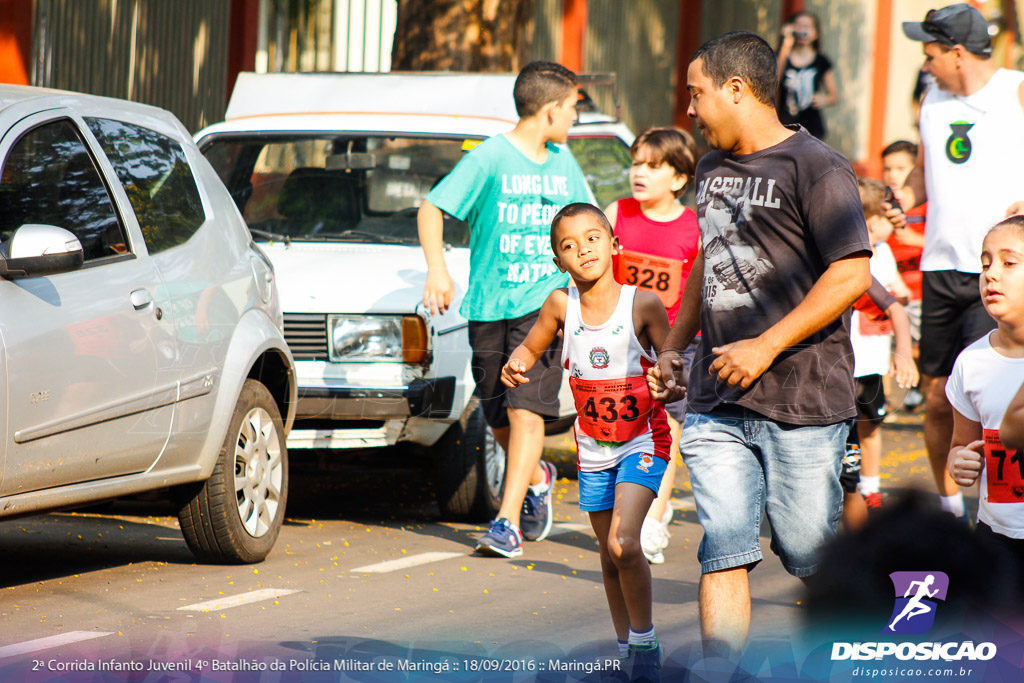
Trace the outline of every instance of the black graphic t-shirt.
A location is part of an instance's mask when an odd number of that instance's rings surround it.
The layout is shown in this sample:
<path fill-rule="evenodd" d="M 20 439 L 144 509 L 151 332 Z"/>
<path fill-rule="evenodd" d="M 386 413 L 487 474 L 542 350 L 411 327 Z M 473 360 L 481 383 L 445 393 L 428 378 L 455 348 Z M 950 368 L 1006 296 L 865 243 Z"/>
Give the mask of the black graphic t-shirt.
<path fill-rule="evenodd" d="M 765 373 L 746 390 L 723 383 L 709 374 L 714 347 L 760 335 L 788 314 L 801 302 L 831 263 L 854 254 L 870 255 L 870 248 L 855 175 L 847 159 L 800 128 L 794 135 L 775 146 L 750 155 L 734 155 L 713 151 L 701 158 L 696 170 L 696 204 L 703 245 L 704 265 L 701 312 L 701 345 L 689 379 L 688 409 L 706 413 L 720 403 L 737 403 L 777 421 L 803 425 L 827 425 L 855 416 L 852 350 L 849 335 L 849 311 L 814 335 L 781 353 Z"/>

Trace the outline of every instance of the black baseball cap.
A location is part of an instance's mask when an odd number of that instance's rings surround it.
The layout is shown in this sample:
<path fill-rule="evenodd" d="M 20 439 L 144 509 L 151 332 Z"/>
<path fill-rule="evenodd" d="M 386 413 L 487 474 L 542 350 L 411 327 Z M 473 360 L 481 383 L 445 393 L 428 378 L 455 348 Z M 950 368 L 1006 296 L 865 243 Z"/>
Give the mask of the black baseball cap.
<path fill-rule="evenodd" d="M 960 3 L 937 9 L 928 10 L 924 22 L 903 22 L 902 27 L 905 35 L 912 40 L 923 42 L 938 42 L 949 47 L 961 45 L 973 54 L 988 56 L 992 54 L 991 40 L 988 31 L 988 22 L 978 10 L 965 3 Z"/>

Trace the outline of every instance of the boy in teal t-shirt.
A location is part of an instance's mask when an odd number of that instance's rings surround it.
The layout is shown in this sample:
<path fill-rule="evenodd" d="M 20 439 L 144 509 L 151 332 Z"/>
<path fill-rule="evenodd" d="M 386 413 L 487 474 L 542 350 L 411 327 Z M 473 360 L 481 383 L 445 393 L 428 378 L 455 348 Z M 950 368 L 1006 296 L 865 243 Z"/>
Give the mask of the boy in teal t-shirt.
<path fill-rule="evenodd" d="M 482 554 L 515 557 L 522 554 L 522 539 L 541 541 L 551 531 L 551 490 L 555 475 L 555 466 L 539 460 L 543 449 L 544 416 L 557 417 L 561 376 L 559 339 L 531 371 L 530 382 L 510 391 L 500 383 L 500 372 L 510 354 L 527 335 L 546 297 L 553 289 L 567 285 L 567 277 L 555 268 L 549 240 L 551 219 L 565 204 L 595 201 L 578 165 L 564 145 L 576 117 L 577 88 L 575 74 L 557 63 L 538 61 L 526 65 L 519 73 L 512 93 L 520 119 L 514 130 L 482 142 L 428 195 L 418 214 L 419 234 L 429 268 L 423 302 L 432 313 L 443 313 L 451 304 L 455 289 L 444 260 L 442 211 L 470 223 L 470 280 L 460 312 L 468 320 L 476 392 L 495 437 L 507 453 L 505 494 L 498 516 L 476 548 Z"/>

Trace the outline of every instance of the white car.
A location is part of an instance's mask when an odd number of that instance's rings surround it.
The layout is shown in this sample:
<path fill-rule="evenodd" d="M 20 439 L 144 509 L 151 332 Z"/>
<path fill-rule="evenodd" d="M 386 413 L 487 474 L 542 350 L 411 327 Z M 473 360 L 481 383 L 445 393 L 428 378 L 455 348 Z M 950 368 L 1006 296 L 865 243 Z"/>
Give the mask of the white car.
<path fill-rule="evenodd" d="M 416 211 L 431 188 L 453 168 L 464 153 L 489 136 L 509 131 L 517 120 L 512 97 L 514 75 L 467 74 L 247 74 L 240 75 L 227 110 L 227 120 L 200 131 L 195 140 L 232 194 L 254 237 L 276 267 L 285 319 L 285 335 L 296 359 L 299 387 L 298 417 L 288 441 L 289 448 L 357 449 L 412 444 L 414 456 L 431 455 L 441 515 L 450 519 L 489 519 L 499 506 L 506 462 L 473 398 L 467 323 L 458 313 L 469 272 L 469 226 L 448 216 L 445 221 L 446 260 L 458 290 L 450 311 L 434 317 L 421 305 L 427 267 L 417 236 Z M 628 193 L 630 131 L 611 117 L 584 110 L 568 141 L 602 207 Z M 572 399 L 563 391 L 562 415 L 574 416 Z"/>
<path fill-rule="evenodd" d="M 289 475 L 285 437 L 295 415 L 296 383 L 292 356 L 285 341 L 272 264 L 253 242 L 230 196 L 179 121 L 165 110 L 120 100 L 20 86 L 0 86 L 0 368 L 0 396 L 0 519 L 97 503 L 121 496 L 170 487 L 179 505 L 179 521 L 186 541 L 200 560 L 244 563 L 261 561 L 273 547 L 284 518 Z"/>

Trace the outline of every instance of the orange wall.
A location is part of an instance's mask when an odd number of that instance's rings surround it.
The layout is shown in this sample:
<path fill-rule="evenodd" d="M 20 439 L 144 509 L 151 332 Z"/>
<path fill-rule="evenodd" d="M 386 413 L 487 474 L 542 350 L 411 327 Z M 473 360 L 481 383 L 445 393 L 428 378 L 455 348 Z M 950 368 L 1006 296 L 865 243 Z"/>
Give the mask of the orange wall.
<path fill-rule="evenodd" d="M 32 3 L 24 0 L 0 0 L 0 82 L 27 85 L 29 81 L 28 67 L 30 59 L 30 49 L 32 25 Z"/>

